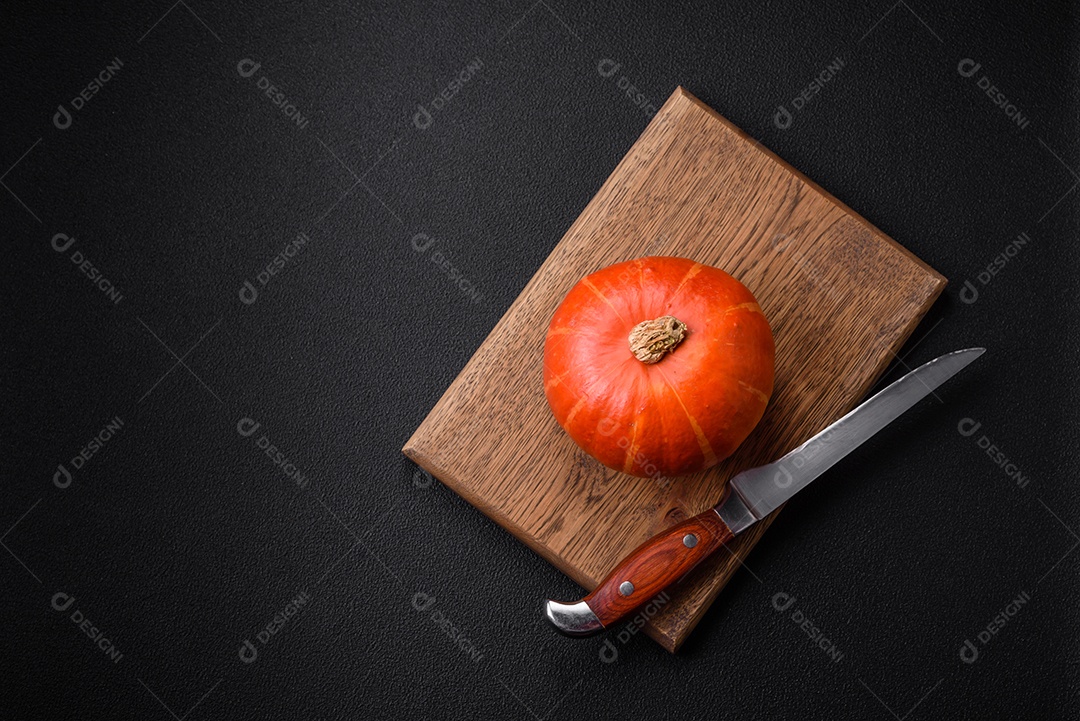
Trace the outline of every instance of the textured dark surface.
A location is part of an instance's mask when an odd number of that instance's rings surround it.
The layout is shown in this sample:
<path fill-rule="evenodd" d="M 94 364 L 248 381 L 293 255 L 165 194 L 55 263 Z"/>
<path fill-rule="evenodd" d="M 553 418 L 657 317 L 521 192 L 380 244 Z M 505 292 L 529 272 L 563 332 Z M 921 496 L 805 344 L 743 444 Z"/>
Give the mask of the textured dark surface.
<path fill-rule="evenodd" d="M 508 2 L 469 7 L 249 4 L 165 3 L 7 10 L 0 66 L 5 82 L 0 203 L 4 229 L 2 526 L 3 718 L 318 718 L 463 717 L 1075 718 L 1080 712 L 1080 626 L 1076 604 L 1080 509 L 1075 370 L 1077 351 L 1077 21 L 1060 6 L 938 8 L 905 1 L 793 9 L 780 4 L 704 7 Z M 575 585 L 403 458 L 398 450 L 643 128 L 651 113 L 618 87 L 629 81 L 656 107 L 681 83 L 952 280 L 890 375 L 953 348 L 984 344 L 990 351 L 957 379 L 792 502 L 676 658 L 641 636 L 566 641 L 540 624 L 539 599 L 576 595 Z M 309 238 L 249 305 L 237 293 L 302 232 Z M 782 130 L 773 117 L 839 57 L 843 66 Z M 80 251 L 124 296 L 115 304 L 70 261 Z M 116 416 L 124 426 L 77 470 L 71 460 Z M 308 120 L 299 128 L 257 86 L 266 76 Z M 1021 128 L 977 86 L 985 75 L 1028 120 Z M 117 57 L 123 65 L 80 110 L 70 101 Z M 307 480 L 298 485 L 255 445 L 265 435 Z M 120 658 L 114 661 L 70 619 L 76 611 L 104 632 Z M 265 644 L 257 636 L 297 596 L 309 599 Z M 992 442 L 1028 482 L 1021 487 L 979 447 Z M 986 642 L 977 636 L 1022 593 L 1029 597 Z M 836 647 L 835 661 L 797 623 L 801 613 Z M 438 110 L 431 100 L 462 71 L 469 80 Z M 470 295 L 432 260 L 437 252 L 478 291 Z M 978 274 L 1010 247 L 1013 255 L 985 285 Z M 70 128 L 53 124 L 59 103 L 72 113 Z M 50 244 L 60 232 L 77 240 L 61 253 Z M 245 57 L 262 64 L 249 78 L 236 69 Z M 966 639 L 980 651 L 973 664 L 959 656 Z M 982 65 L 970 78 L 957 71 L 966 57 Z M 73 474 L 65 489 L 53 481 L 61 463 Z M 247 417 L 262 425 L 246 438 L 236 428 Z M 251 664 L 239 658 L 245 639 L 259 652 Z M 435 240 L 421 253 L 411 241 L 420 232 Z M 607 78 L 597 68 L 607 58 L 621 65 Z"/>

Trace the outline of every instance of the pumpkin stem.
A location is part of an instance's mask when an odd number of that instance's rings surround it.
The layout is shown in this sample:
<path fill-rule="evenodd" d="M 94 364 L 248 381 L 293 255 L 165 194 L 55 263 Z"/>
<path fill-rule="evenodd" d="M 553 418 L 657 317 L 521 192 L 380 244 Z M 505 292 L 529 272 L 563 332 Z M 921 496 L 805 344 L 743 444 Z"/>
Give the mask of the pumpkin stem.
<path fill-rule="evenodd" d="M 643 321 L 634 327 L 629 336 L 630 349 L 637 359 L 646 364 L 654 364 L 658 362 L 667 354 L 672 352 L 685 337 L 687 326 L 673 316 L 667 315 L 651 320 Z"/>

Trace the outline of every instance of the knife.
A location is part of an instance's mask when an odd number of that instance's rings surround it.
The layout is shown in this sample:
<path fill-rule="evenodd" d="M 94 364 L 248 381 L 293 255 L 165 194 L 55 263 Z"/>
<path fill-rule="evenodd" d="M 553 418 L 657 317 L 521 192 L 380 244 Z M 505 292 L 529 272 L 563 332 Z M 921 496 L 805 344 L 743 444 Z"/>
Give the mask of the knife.
<path fill-rule="evenodd" d="M 985 348 L 972 348 L 945 354 L 909 372 L 776 462 L 741 472 L 729 481 L 719 504 L 652 537 L 628 555 L 588 596 L 574 604 L 547 600 L 544 614 L 559 632 L 576 637 L 592 635 L 612 626 L 679 580 L 719 548 L 775 510 L 820 475 L 984 353 Z"/>

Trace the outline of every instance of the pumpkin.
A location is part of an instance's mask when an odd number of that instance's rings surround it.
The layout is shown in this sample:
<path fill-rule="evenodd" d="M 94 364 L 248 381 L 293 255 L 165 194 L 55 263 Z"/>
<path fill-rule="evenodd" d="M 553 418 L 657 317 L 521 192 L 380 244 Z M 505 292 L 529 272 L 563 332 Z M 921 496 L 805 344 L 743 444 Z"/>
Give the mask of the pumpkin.
<path fill-rule="evenodd" d="M 770 327 L 756 299 L 745 286 L 720 269 L 679 257 L 646 257 L 609 266 L 582 279 L 569 291 L 549 323 L 544 350 L 543 381 L 547 400 L 557 421 L 582 450 L 612 469 L 637 476 L 658 478 L 701 471 L 725 459 L 737 448 L 761 419 L 773 390 L 775 346 Z"/>

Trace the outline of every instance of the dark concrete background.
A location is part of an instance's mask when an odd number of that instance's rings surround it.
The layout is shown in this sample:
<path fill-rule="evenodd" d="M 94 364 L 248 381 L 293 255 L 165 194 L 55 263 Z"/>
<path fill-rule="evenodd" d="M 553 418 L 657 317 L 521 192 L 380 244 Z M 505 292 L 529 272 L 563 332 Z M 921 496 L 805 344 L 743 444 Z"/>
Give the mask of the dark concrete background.
<path fill-rule="evenodd" d="M 941 6 L 910 0 L 827 5 L 506 1 L 477 5 L 244 2 L 228 8 L 197 0 L 42 5 L 5 9 L 0 69 L 5 80 L 0 201 L 4 240 L 0 565 L 4 632 L 2 718 L 747 718 L 1076 718 L 1080 713 L 1077 571 L 1080 520 L 1077 401 L 1077 18 L 1061 3 Z M 793 501 L 675 658 L 642 636 L 563 640 L 540 623 L 539 600 L 577 594 L 573 583 L 401 456 L 402 445 L 674 88 L 680 83 L 950 278 L 951 283 L 886 378 L 949 350 L 983 344 L 990 351 L 972 367 Z M 799 110 L 793 100 L 839 58 L 842 65 Z M 798 622 L 804 617 L 842 656 L 834 661 Z M 984 76 L 1014 108 L 1002 108 L 978 86 Z M 96 450 L 87 446 L 110 422 L 121 427 Z M 445 103 L 431 102 L 456 77 L 467 77 Z M 281 452 L 282 467 L 256 446 L 263 436 Z M 113 299 L 87 276 L 92 266 L 115 290 Z M 283 251 L 285 258 L 264 286 L 258 276 Z M 260 83 L 281 89 L 284 109 L 260 91 Z M 436 244 L 419 254 L 410 241 L 421 232 Z M 789 128 L 775 122 L 781 105 L 794 114 Z M 259 293 L 250 305 L 239 298 L 246 281 Z M 966 640 L 979 652 L 973 664 L 960 658 Z M 605 59 L 620 65 L 609 78 L 597 70 Z"/>

